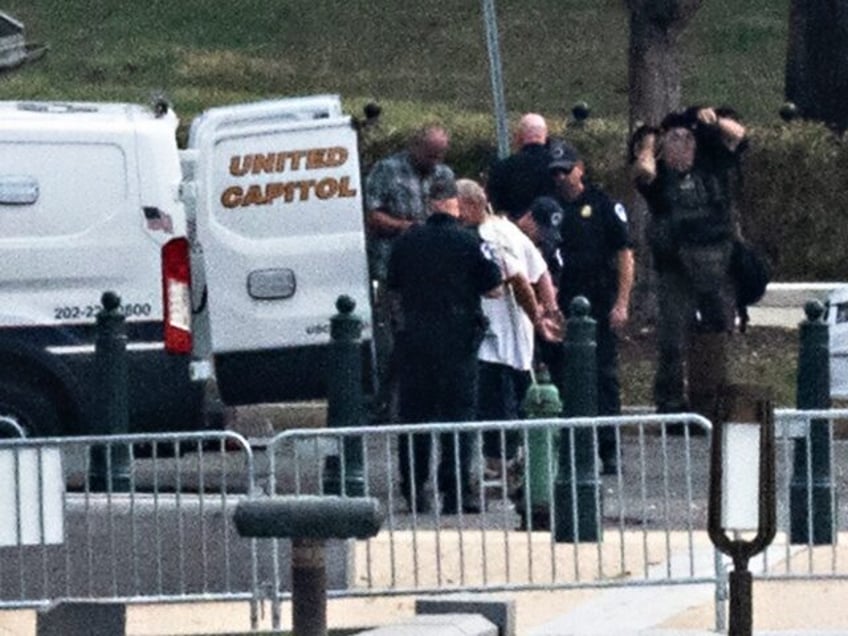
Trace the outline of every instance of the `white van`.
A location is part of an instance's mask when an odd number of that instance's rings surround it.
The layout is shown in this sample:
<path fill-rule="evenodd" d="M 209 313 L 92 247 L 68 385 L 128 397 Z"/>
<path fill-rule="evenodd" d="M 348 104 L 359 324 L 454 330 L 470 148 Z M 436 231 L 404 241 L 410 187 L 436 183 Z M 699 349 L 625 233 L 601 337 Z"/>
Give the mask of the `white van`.
<path fill-rule="evenodd" d="M 206 112 L 193 124 L 188 151 L 176 149 L 176 116 L 161 103 L 151 109 L 130 104 L 0 102 L 0 415 L 21 423 L 31 435 L 92 431 L 94 323 L 103 291 L 118 292 L 127 321 L 129 363 L 130 427 L 132 431 L 193 429 L 202 425 L 205 375 L 188 376 L 192 361 L 213 359 L 223 399 L 231 405 L 320 396 L 325 389 L 328 324 L 337 295 L 347 293 L 356 299 L 359 315 L 370 317 L 356 135 L 336 96 L 324 96 L 227 107 Z M 368 333 L 362 355 L 367 361 Z"/>
<path fill-rule="evenodd" d="M 344 293 L 356 301 L 356 313 L 364 320 L 362 354 L 365 378 L 369 378 L 371 320 L 357 133 L 349 116 L 343 114 L 338 96 L 322 95 L 211 109 L 193 122 L 184 159 L 194 180 L 186 186 L 189 215 L 196 221 L 195 247 L 201 246 L 204 265 L 195 267 L 195 274 L 205 274 L 209 315 L 196 317 L 196 351 L 202 358 L 211 347 L 219 392 L 225 403 L 234 405 L 325 397 L 330 320 L 337 298 Z M 205 346 L 205 327 L 208 323 L 211 342 Z"/>
<path fill-rule="evenodd" d="M 169 242 L 187 258 L 185 209 L 179 199 L 181 172 L 174 141 L 177 119 L 170 111 L 155 115 L 150 109 L 122 104 L 0 102 L 0 373 L 0 415 L 13 418 L 34 434 L 85 432 L 92 412 L 94 322 L 103 292 L 111 289 L 120 295 L 127 322 L 130 368 L 130 417 L 136 429 L 194 425 L 202 398 L 202 387 L 188 382 L 186 358 L 166 356 L 163 349 L 162 249 Z"/>

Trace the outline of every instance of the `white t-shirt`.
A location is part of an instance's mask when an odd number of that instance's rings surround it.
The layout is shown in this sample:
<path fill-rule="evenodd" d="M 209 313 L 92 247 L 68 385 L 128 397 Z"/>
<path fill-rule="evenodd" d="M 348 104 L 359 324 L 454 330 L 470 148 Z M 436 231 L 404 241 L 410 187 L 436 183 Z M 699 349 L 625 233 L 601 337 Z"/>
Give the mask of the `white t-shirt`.
<path fill-rule="evenodd" d="M 534 329 L 530 319 L 518 303 L 510 286 L 506 285 L 502 295 L 497 298 L 484 298 L 482 304 L 484 312 L 489 321 L 489 326 L 478 352 L 478 359 L 483 361 L 504 364 L 519 370 L 530 370 L 532 365 L 534 336 Z M 531 240 L 514 224 L 505 217 L 490 217 L 478 227 L 482 239 L 493 248 L 496 262 L 500 265 L 504 279 L 523 273 L 531 283 L 536 284 L 548 268 L 542 256 Z"/>

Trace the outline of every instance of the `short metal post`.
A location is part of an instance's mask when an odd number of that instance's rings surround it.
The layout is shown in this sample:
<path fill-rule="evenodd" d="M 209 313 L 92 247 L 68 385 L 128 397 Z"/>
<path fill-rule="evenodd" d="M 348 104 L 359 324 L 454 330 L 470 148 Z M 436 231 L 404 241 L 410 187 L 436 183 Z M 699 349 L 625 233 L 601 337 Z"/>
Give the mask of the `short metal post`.
<path fill-rule="evenodd" d="M 598 521 L 602 508 L 600 485 L 595 469 L 596 446 L 592 429 L 588 427 L 579 427 L 572 430 L 562 429 L 559 447 L 559 469 L 555 490 L 555 538 L 557 542 L 594 542 L 601 540 L 601 528 Z M 589 316 L 590 304 L 584 297 L 577 297 L 571 303 L 565 343 L 565 355 L 566 363 L 562 390 L 563 400 L 563 413 L 564 417 L 594 416 L 598 415 L 596 340 L 596 322 Z"/>
<path fill-rule="evenodd" d="M 757 385 L 729 384 L 722 388 L 717 405 L 715 427 L 711 441 L 711 452 L 708 514 L 708 535 L 718 550 L 732 558 L 734 569 L 730 574 L 729 636 L 750 636 L 752 632 L 752 575 L 748 568 L 749 558 L 761 552 L 773 541 L 777 528 L 775 462 L 775 438 L 771 388 Z M 755 495 L 744 490 L 755 479 L 757 488 Z M 740 467 L 751 468 L 757 472 L 753 476 L 745 469 L 740 477 Z M 757 530 L 752 538 L 751 530 Z"/>
<path fill-rule="evenodd" d="M 331 539 L 367 539 L 377 535 L 384 519 L 378 499 L 369 497 L 289 496 L 241 500 L 232 519 L 240 536 L 255 538 L 290 538 L 292 542 L 291 572 L 292 580 L 292 610 L 293 632 L 299 636 L 326 636 L 326 595 L 327 591 L 325 541 Z M 272 601 L 273 629 L 279 630 L 278 617 L 279 598 L 275 589 Z"/>
<path fill-rule="evenodd" d="M 795 440 L 793 463 L 793 474 L 790 486 L 790 543 L 828 544 L 833 542 L 833 512 L 832 507 L 833 485 L 830 468 L 830 434 L 827 420 L 810 420 L 808 436 Z M 824 318 L 824 306 L 818 301 L 808 301 L 805 306 L 806 320 L 801 323 L 797 378 L 796 404 L 798 409 L 827 409 L 831 407 L 830 390 L 829 327 Z"/>
<path fill-rule="evenodd" d="M 95 433 L 101 435 L 117 435 L 129 433 L 128 404 L 128 389 L 126 348 L 127 340 L 124 316 L 120 311 L 121 298 L 115 293 L 107 290 L 101 297 L 102 309 L 97 316 L 97 333 L 95 345 L 96 387 L 94 410 L 95 416 L 92 428 Z M 90 463 L 89 472 L 91 489 L 95 491 L 128 491 L 130 486 L 129 473 L 129 450 L 126 444 L 94 445 L 90 451 Z"/>
<path fill-rule="evenodd" d="M 361 346 L 362 320 L 353 313 L 356 301 L 344 295 L 337 298 L 336 307 L 339 312 L 330 319 L 331 346 L 328 370 L 328 409 L 327 422 L 329 428 L 345 428 L 361 426 L 363 422 L 362 361 Z M 327 457 L 324 472 L 324 493 L 358 497 L 364 496 L 365 490 L 363 463 L 363 443 L 361 439 L 348 436 L 342 442 L 342 455 Z"/>
<path fill-rule="evenodd" d="M 300 538 L 292 538 L 292 562 L 291 566 L 292 586 L 292 618 L 294 634 L 306 636 L 327 636 L 326 599 L 327 588 L 325 558 L 325 544 L 323 540 Z"/>
<path fill-rule="evenodd" d="M 752 616 L 753 612 L 752 601 L 753 588 L 752 583 L 752 575 L 748 569 L 748 559 L 745 558 L 734 564 L 734 570 L 729 573 L 730 600 L 728 636 L 751 636 L 753 624 Z"/>

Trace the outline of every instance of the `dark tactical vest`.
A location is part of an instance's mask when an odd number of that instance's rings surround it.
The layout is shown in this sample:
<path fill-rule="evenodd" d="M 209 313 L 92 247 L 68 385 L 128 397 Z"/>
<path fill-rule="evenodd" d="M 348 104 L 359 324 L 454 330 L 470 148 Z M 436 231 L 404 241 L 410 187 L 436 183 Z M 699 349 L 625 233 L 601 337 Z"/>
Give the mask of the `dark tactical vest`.
<path fill-rule="evenodd" d="M 658 178 L 647 191 L 643 191 L 653 211 L 646 229 L 656 268 L 661 271 L 671 267 L 679 267 L 681 252 L 710 246 L 728 244 L 733 235 L 731 191 L 726 170 L 706 170 L 698 166 L 684 176 L 662 167 Z"/>
<path fill-rule="evenodd" d="M 684 175 L 668 173 L 663 181 L 662 197 L 669 205 L 671 236 L 678 247 L 711 245 L 731 238 L 733 233 L 729 187 L 719 175 L 696 169 Z"/>

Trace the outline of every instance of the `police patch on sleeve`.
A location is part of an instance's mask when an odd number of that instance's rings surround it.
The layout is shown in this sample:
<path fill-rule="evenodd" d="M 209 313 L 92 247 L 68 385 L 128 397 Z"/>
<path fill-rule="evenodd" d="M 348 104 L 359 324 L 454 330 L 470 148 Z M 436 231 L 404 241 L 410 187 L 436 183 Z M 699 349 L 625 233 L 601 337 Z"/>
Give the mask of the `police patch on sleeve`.
<path fill-rule="evenodd" d="M 619 202 L 617 202 L 614 207 L 614 210 L 617 216 L 623 223 L 627 223 L 627 213 L 625 207 Z"/>
<path fill-rule="evenodd" d="M 480 245 L 481 252 L 486 259 L 490 261 L 494 261 L 495 257 L 495 249 L 489 242 L 483 241 Z"/>
<path fill-rule="evenodd" d="M 554 228 L 558 228 L 561 226 L 563 219 L 563 213 L 560 211 L 556 211 L 551 214 L 550 219 L 550 226 Z"/>

